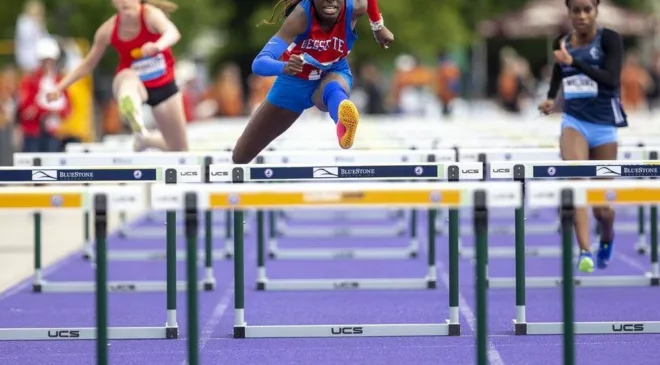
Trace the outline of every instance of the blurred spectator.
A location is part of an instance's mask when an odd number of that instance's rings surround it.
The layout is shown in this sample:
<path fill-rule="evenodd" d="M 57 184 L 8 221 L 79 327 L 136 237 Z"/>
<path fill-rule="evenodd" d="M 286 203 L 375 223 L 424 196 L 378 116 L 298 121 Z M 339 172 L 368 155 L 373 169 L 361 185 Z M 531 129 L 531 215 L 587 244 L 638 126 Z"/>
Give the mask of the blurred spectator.
<path fill-rule="evenodd" d="M 360 111 L 365 114 L 385 114 L 385 109 L 383 100 L 385 94 L 382 88 L 382 77 L 379 71 L 375 65 L 371 63 L 366 63 L 360 68 L 359 75 L 356 81 L 354 89 L 351 95 L 351 99 L 357 104 Z"/>
<path fill-rule="evenodd" d="M 193 122 L 196 118 L 196 113 L 195 108 L 199 101 L 200 97 L 198 94 L 196 87 L 196 75 L 197 73 L 195 64 L 189 61 L 181 60 L 177 62 L 175 73 L 176 77 L 176 81 L 181 91 L 182 95 L 185 115 L 188 122 Z"/>
<path fill-rule="evenodd" d="M 40 60 L 38 59 L 35 46 L 41 38 L 48 37 L 48 33 L 45 23 L 45 12 L 43 3 L 38 0 L 30 0 L 25 3 L 23 12 L 17 19 L 15 35 L 15 50 L 16 60 L 19 67 L 23 72 L 31 72 L 36 70 L 40 65 Z"/>
<path fill-rule="evenodd" d="M 198 109 L 199 117 L 203 119 L 211 117 L 237 117 L 245 114 L 245 103 L 243 99 L 243 87 L 241 81 L 240 68 L 235 64 L 227 64 L 221 68 L 214 82 L 210 87 L 203 99 L 204 103 L 200 109 Z"/>
<path fill-rule="evenodd" d="M 500 73 L 498 76 L 498 93 L 499 99 L 504 109 L 513 113 L 520 113 L 520 96 L 522 87 L 518 75 L 515 59 L 514 57 L 506 57 L 502 60 Z"/>
<path fill-rule="evenodd" d="M 624 108 L 628 111 L 638 111 L 647 106 L 646 99 L 647 92 L 651 90 L 652 86 L 652 82 L 651 78 L 647 72 L 640 64 L 637 52 L 631 51 L 626 55 L 621 76 L 621 98 Z"/>
<path fill-rule="evenodd" d="M 389 107 L 399 113 L 423 115 L 427 112 L 433 98 L 431 93 L 433 81 L 433 75 L 431 71 L 419 62 L 418 58 L 411 55 L 404 54 L 397 57 L 396 62 L 396 69 L 394 74 L 388 99 Z"/>
<path fill-rule="evenodd" d="M 649 104 L 649 108 L 653 110 L 659 108 L 660 108 L 660 50 L 654 53 L 648 72 L 651 79 L 652 84 L 650 89 L 647 94 Z"/>
<path fill-rule="evenodd" d="M 15 120 L 15 112 L 16 78 L 16 70 L 10 66 L 5 66 L 0 72 L 0 166 L 10 166 L 13 164 L 12 157 L 14 150 L 14 131 L 13 124 Z"/>
<path fill-rule="evenodd" d="M 436 95 L 442 106 L 442 114 L 446 116 L 450 116 L 452 103 L 456 98 L 460 96 L 461 88 L 461 71 L 459 67 L 450 57 L 443 53 L 439 55 L 436 73 Z"/>
<path fill-rule="evenodd" d="M 53 89 L 62 76 L 57 67 L 57 61 L 60 56 L 60 47 L 53 38 L 41 38 L 36 45 L 36 54 L 41 63 L 39 68 L 35 72 L 24 75 L 20 83 L 18 111 L 18 120 L 23 136 L 23 152 L 56 152 L 61 150 L 61 141 L 56 137 L 62 120 L 67 117 L 70 112 L 70 101 L 67 91 L 59 99 L 49 103 L 46 100 L 46 94 Z"/>
<path fill-rule="evenodd" d="M 260 76 L 256 74 L 250 74 L 248 77 L 248 86 L 249 90 L 248 97 L 248 106 L 250 114 L 254 113 L 254 112 L 265 99 L 273 84 L 276 78 L 277 77 L 266 77 Z"/>

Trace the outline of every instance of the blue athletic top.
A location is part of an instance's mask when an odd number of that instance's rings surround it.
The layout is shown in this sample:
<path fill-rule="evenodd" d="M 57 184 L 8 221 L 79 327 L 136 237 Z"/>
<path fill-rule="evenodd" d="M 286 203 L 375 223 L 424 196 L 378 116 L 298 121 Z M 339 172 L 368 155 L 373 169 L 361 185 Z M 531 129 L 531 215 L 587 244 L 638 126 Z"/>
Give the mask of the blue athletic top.
<path fill-rule="evenodd" d="M 623 43 L 620 34 L 607 28 L 599 28 L 596 36 L 588 45 L 577 48 L 570 46 L 570 34 L 562 36 L 555 40 L 554 49 L 560 49 L 561 40 L 565 41 L 567 51 L 571 54 L 574 60 L 572 65 L 560 65 L 555 62 L 548 98 L 552 99 L 556 97 L 560 84 L 563 88 L 564 101 L 563 112 L 581 121 L 604 125 L 627 127 L 627 117 L 620 102 L 620 78 L 623 60 Z"/>

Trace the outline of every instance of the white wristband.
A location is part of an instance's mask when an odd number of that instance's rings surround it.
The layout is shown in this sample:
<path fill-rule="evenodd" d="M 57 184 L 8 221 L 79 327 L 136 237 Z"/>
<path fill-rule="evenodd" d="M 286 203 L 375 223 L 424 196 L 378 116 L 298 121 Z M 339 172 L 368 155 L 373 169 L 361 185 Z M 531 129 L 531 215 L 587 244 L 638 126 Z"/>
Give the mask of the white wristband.
<path fill-rule="evenodd" d="M 379 31 L 380 30 L 384 28 L 384 19 L 381 13 L 381 18 L 379 21 L 375 22 L 370 21 L 371 28 L 373 32 Z"/>

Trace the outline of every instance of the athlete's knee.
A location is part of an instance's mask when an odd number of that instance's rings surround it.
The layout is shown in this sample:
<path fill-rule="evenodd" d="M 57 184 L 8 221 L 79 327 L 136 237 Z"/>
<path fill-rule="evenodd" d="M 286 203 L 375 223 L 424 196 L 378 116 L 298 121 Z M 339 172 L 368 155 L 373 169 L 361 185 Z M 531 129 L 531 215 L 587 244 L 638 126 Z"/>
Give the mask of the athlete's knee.
<path fill-rule="evenodd" d="M 595 218 L 599 221 L 609 221 L 614 219 L 615 213 L 612 207 L 606 206 L 602 206 L 604 207 L 593 207 L 592 210 Z"/>
<path fill-rule="evenodd" d="M 239 141 L 235 147 L 232 152 L 232 163 L 235 164 L 248 164 L 251 160 L 252 159 L 244 148 L 242 148 L 241 144 L 239 139 Z"/>

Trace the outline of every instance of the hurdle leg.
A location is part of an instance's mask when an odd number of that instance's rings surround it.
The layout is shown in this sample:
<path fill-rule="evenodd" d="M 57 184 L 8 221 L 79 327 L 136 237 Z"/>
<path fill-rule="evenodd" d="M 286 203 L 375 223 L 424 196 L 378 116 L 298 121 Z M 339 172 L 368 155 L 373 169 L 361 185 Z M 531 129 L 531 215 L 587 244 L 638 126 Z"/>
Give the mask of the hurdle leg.
<path fill-rule="evenodd" d="M 93 255 L 93 248 L 92 244 L 90 240 L 90 212 L 85 212 L 83 216 L 84 233 L 83 254 L 83 259 L 88 260 L 92 259 Z"/>
<path fill-rule="evenodd" d="M 243 210 L 235 210 L 234 214 L 234 290 L 235 294 L 234 298 L 235 316 L 235 320 L 233 334 L 234 338 L 246 338 L 246 328 L 244 308 L 244 246 L 243 224 L 244 214 Z"/>
<path fill-rule="evenodd" d="M 166 274 L 167 310 L 167 320 L 166 324 L 167 338 L 178 338 L 177 309 L 177 282 L 176 273 L 177 269 L 176 244 L 176 212 L 172 211 L 166 211 L 166 264 L 167 270 Z M 197 254 L 193 257 L 197 258 Z"/>
<path fill-rule="evenodd" d="M 449 229 L 448 233 L 449 259 L 448 265 L 449 273 L 449 324 L 451 325 L 460 323 L 459 314 L 459 253 L 460 249 L 459 245 L 460 229 L 460 224 L 458 214 L 458 209 L 450 209 L 448 214 L 449 216 Z"/>
<path fill-rule="evenodd" d="M 651 250 L 650 254 L 651 258 L 651 285 L 656 286 L 660 286 L 660 266 L 658 262 L 658 209 L 655 205 L 650 207 L 650 220 Z"/>
<path fill-rule="evenodd" d="M 205 291 L 212 291 L 215 287 L 216 282 L 215 279 L 213 265 L 213 214 L 212 210 L 205 210 L 205 242 L 204 259 L 205 265 L 204 279 L 203 283 Z M 197 257 L 197 254 L 194 256 Z"/>
<path fill-rule="evenodd" d="M 274 258 L 276 257 L 278 251 L 277 238 L 276 215 L 275 211 L 272 210 L 268 212 L 269 234 L 269 257 Z"/>
<path fill-rule="evenodd" d="M 564 365 L 575 365 L 574 336 L 575 332 L 574 323 L 574 298 L 573 253 L 573 226 L 575 210 L 573 193 L 571 189 L 564 189 L 561 193 L 561 216 L 562 238 L 562 269 L 563 277 L 562 286 L 563 308 L 563 331 Z"/>
<path fill-rule="evenodd" d="M 232 214 L 230 210 L 228 210 L 224 213 L 226 214 L 225 225 L 225 244 L 226 258 L 229 259 L 232 257 L 232 249 L 233 245 L 232 234 Z"/>
<path fill-rule="evenodd" d="M 526 190 L 525 187 L 525 165 L 515 165 L 513 169 L 514 173 L 514 181 L 521 182 L 521 190 L 523 198 L 523 203 L 520 207 L 515 209 L 514 233 L 515 239 L 515 279 L 516 301 L 516 317 L 514 321 L 514 333 L 518 335 L 523 335 L 527 334 L 526 321 L 526 264 L 525 260 L 527 255 L 526 248 L 525 226 L 526 218 L 525 200 L 524 199 Z"/>
<path fill-rule="evenodd" d="M 645 206 L 639 206 L 637 211 L 638 225 L 638 241 L 636 245 L 636 249 L 639 254 L 645 254 L 648 249 L 648 244 L 646 235 L 645 224 Z"/>
<path fill-rule="evenodd" d="M 488 213 L 486 203 L 486 191 L 480 190 L 474 193 L 474 205 L 473 218 L 475 234 L 475 249 L 476 263 L 475 267 L 476 289 L 476 318 L 477 322 L 476 329 L 477 352 L 476 361 L 476 365 L 488 365 L 488 345 L 487 347 L 488 336 L 487 323 L 488 325 L 487 312 L 487 263 L 488 249 L 487 245 L 488 225 Z"/>
<path fill-rule="evenodd" d="M 418 241 L 417 226 L 417 211 L 414 209 L 412 209 L 409 223 L 410 227 L 409 226 L 410 232 L 410 247 L 409 245 L 411 259 L 417 257 L 419 245 Z M 435 221 L 431 222 L 434 226 Z M 430 214 L 430 209 L 429 212 Z M 435 218 L 435 213 L 434 216 Z"/>
<path fill-rule="evenodd" d="M 108 365 L 108 301 L 107 270 L 107 196 L 103 195 L 96 195 L 94 203 L 95 225 L 96 251 L 96 286 L 95 290 L 96 294 L 96 325 L 97 365 Z"/>
<path fill-rule="evenodd" d="M 198 345 L 199 341 L 198 300 L 197 266 L 198 252 L 197 248 L 198 232 L 198 220 L 197 197 L 195 193 L 186 193 L 185 200 L 185 223 L 186 235 L 187 257 L 187 291 L 188 349 L 188 365 L 199 365 L 199 350 Z M 210 222 L 207 215 L 206 222 Z"/>
<path fill-rule="evenodd" d="M 428 271 L 426 281 L 427 279 L 427 287 L 430 289 L 435 289 L 437 286 L 437 278 L 436 255 L 436 234 L 435 225 L 436 215 L 437 209 L 429 209 L 428 212 L 428 255 Z"/>
<path fill-rule="evenodd" d="M 42 268 L 42 214 L 39 212 L 34 212 L 33 215 L 34 243 L 34 267 L 33 288 L 33 292 L 41 292 L 43 283 L 44 282 Z"/>
<path fill-rule="evenodd" d="M 265 229 L 264 210 L 257 210 L 257 248 L 258 252 L 257 257 L 257 271 L 258 269 L 257 278 L 257 290 L 265 290 L 267 279 L 265 259 Z"/>

